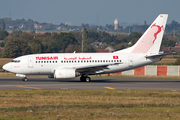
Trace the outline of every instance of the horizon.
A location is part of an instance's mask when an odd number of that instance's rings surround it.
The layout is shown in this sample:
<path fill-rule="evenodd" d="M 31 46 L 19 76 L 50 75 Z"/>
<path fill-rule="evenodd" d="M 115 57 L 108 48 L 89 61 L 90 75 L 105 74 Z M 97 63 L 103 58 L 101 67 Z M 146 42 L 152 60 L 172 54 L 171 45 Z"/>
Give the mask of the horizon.
<path fill-rule="evenodd" d="M 169 0 L 165 1 L 159 0 L 146 1 L 142 0 L 135 1 L 131 0 L 123 1 L 115 0 L 111 1 L 107 0 L 93 0 L 89 1 L 77 0 L 79 1 L 67 0 L 66 1 L 60 0 L 56 1 L 56 0 L 49 1 L 49 0 L 38 1 L 34 0 L 29 1 L 19 0 L 14 1 L 8 0 L 4 0 L 0 5 L 0 11 L 2 11 L 0 18 L 9 17 L 13 19 L 13 20 L 20 19 L 24 18 L 26 20 L 30 18 L 41 23 L 45 22 L 48 23 L 61 23 L 70 22 L 74 25 L 80 26 L 82 23 L 92 25 L 99 25 L 104 26 L 107 24 L 112 24 L 117 17 L 120 24 L 124 22 L 132 24 L 138 24 L 142 25 L 146 19 L 147 24 L 152 23 L 155 18 L 160 14 L 164 13 L 169 14 L 168 22 L 169 24 L 173 20 L 180 22 L 180 18 L 177 14 L 180 9 L 179 5 L 180 1 L 178 0 L 174 0 L 173 2 Z"/>

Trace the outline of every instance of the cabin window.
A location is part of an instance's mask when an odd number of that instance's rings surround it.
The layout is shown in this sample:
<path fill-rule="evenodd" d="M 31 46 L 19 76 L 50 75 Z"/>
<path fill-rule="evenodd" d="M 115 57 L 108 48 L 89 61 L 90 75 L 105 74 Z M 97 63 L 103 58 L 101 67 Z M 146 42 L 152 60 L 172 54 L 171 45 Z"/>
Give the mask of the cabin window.
<path fill-rule="evenodd" d="M 38 61 L 39 63 L 41 62 L 39 61 Z"/>
<path fill-rule="evenodd" d="M 58 62 L 56 61 L 55 61 L 56 63 Z"/>
<path fill-rule="evenodd" d="M 102 61 L 105 62 L 105 60 Z"/>
<path fill-rule="evenodd" d="M 116 62 L 116 60 L 113 61 Z"/>
<path fill-rule="evenodd" d="M 50 63 L 52 62 L 50 61 L 49 61 Z"/>
<path fill-rule="evenodd" d="M 47 62 L 48 64 L 48 61 Z"/>
<path fill-rule="evenodd" d="M 68 62 L 71 63 L 71 61 Z"/>
<path fill-rule="evenodd" d="M 110 61 L 113 62 L 113 60 Z"/>

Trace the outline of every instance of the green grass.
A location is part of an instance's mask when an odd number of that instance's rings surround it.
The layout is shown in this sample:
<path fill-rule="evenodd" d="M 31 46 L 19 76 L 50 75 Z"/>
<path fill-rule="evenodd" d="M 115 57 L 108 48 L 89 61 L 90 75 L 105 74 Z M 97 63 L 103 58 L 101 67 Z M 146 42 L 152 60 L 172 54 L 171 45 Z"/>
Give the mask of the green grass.
<path fill-rule="evenodd" d="M 180 91 L 145 91 L 123 90 L 0 90 L 0 119 L 15 119 L 13 120 L 20 119 L 27 119 L 31 120 L 38 119 L 45 119 L 49 120 L 66 119 L 80 120 L 89 119 L 108 120 L 115 119 L 134 119 L 141 120 L 148 119 L 152 120 L 165 119 L 180 119 Z"/>
<path fill-rule="evenodd" d="M 94 75 L 90 76 L 91 77 L 104 77 L 117 78 L 145 78 L 158 79 L 180 79 L 180 76 L 152 76 L 138 75 L 112 75 L 108 76 L 104 74 L 104 75 L 99 76 L 98 74 L 98 76 Z"/>
<path fill-rule="evenodd" d="M 154 63 L 149 65 L 175 65 L 174 61 L 173 63 L 168 62 L 170 63 Z"/>

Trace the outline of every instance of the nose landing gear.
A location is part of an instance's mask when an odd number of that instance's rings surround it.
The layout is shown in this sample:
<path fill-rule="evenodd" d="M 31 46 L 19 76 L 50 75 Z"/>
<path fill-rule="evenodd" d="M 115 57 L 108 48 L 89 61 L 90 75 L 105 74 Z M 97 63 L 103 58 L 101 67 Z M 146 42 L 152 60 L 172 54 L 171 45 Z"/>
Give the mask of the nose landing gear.
<path fill-rule="evenodd" d="M 27 82 L 29 80 L 25 77 L 27 76 L 23 74 L 16 74 L 17 77 L 21 77 L 23 79 L 21 80 Z"/>
<path fill-rule="evenodd" d="M 27 82 L 29 80 L 25 77 L 21 79 L 23 80 L 21 81 Z"/>

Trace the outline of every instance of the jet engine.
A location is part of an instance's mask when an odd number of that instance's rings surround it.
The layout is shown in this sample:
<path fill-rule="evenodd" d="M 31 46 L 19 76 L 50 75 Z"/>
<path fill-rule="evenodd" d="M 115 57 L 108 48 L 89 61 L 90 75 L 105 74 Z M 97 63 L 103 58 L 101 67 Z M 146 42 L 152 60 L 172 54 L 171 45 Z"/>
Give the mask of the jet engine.
<path fill-rule="evenodd" d="M 55 79 L 66 78 L 75 78 L 76 77 L 76 73 L 74 69 L 55 69 L 54 76 Z"/>

